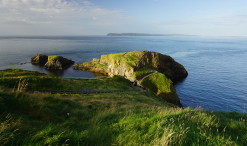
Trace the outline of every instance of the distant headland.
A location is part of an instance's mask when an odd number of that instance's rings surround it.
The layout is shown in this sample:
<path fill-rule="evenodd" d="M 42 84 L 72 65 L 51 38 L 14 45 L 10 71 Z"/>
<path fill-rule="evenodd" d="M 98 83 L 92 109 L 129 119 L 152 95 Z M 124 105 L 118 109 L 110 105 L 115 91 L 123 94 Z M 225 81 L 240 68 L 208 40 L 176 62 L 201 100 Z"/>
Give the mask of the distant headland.
<path fill-rule="evenodd" d="M 108 33 L 107 36 L 193 36 L 195 35 L 191 35 L 179 34 L 155 34 L 141 33 Z"/>

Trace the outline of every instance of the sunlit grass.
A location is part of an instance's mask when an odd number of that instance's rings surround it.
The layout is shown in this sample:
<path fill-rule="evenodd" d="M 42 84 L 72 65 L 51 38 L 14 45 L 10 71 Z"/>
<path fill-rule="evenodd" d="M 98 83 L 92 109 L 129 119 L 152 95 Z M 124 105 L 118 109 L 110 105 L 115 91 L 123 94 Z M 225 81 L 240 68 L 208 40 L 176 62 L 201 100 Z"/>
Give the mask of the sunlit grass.
<path fill-rule="evenodd" d="M 29 93 L 22 93 L 12 92 L 12 87 L 3 87 L 8 83 L 1 80 L 0 95 L 0 145 L 97 145 L 217 145 L 221 146 L 226 145 L 247 145 L 247 114 L 236 113 L 215 112 L 191 109 L 190 108 L 184 109 L 175 107 L 161 100 L 157 97 L 152 95 L 147 96 L 145 93 L 139 92 L 101 94 L 83 95 L 76 94 L 72 95 L 61 94 Z M 56 80 L 57 84 L 66 89 L 74 88 L 87 84 L 86 90 L 92 88 L 94 83 L 96 88 L 101 89 L 109 84 L 109 88 L 114 88 L 130 87 L 129 83 L 122 78 L 87 80 L 81 80 L 63 79 L 48 77 L 51 81 L 54 80 L 53 86 Z M 36 84 L 40 84 L 44 86 L 44 82 L 39 82 L 36 79 Z M 40 78 L 46 78 L 46 76 L 41 75 Z M 123 84 L 118 87 L 114 87 L 118 84 Z M 35 85 L 35 81 L 29 82 Z M 96 85 L 97 81 L 101 85 Z"/>
<path fill-rule="evenodd" d="M 51 60 L 57 59 L 61 57 L 62 56 L 55 55 L 52 55 L 48 56 L 48 59 Z"/>
<path fill-rule="evenodd" d="M 132 84 L 127 80 L 122 77 L 107 78 L 87 79 L 66 79 L 48 76 L 37 72 L 33 72 L 25 71 L 17 69 L 10 69 L 8 70 L 0 70 L 0 85 L 10 88 L 17 88 L 20 81 L 24 79 L 28 80 L 28 84 L 27 89 L 40 89 L 61 90 L 115 90 L 128 89 L 132 89 L 130 85 Z"/>

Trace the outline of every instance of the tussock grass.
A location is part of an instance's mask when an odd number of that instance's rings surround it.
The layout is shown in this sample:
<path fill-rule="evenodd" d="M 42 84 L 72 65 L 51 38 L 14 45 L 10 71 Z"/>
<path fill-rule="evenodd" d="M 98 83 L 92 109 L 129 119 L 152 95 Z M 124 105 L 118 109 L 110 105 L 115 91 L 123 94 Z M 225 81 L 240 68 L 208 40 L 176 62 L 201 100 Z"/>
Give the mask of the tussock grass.
<path fill-rule="evenodd" d="M 247 115 L 239 113 L 216 112 L 192 109 L 190 108 L 184 109 L 173 107 L 155 96 L 150 95 L 148 96 L 144 93 L 134 92 L 123 94 L 114 93 L 98 95 L 68 95 L 54 94 L 54 95 L 38 93 L 34 94 L 15 92 L 11 92 L 11 87 L 7 88 L 2 86 L 9 83 L 1 81 L 0 94 L 0 145 L 96 145 L 221 145 L 247 145 Z M 88 90 L 90 87 L 88 81 L 72 80 L 64 81 L 57 78 L 50 78 L 50 80 L 58 80 L 60 85 L 65 88 L 62 84 L 75 84 L 74 87 L 88 83 Z M 116 82 L 127 88 L 127 83 L 121 78 L 116 79 L 106 79 L 102 79 L 102 86 L 96 85 L 101 89 L 109 83 Z M 93 80 L 99 83 L 101 80 Z M 41 78 L 45 77 L 41 74 Z"/>

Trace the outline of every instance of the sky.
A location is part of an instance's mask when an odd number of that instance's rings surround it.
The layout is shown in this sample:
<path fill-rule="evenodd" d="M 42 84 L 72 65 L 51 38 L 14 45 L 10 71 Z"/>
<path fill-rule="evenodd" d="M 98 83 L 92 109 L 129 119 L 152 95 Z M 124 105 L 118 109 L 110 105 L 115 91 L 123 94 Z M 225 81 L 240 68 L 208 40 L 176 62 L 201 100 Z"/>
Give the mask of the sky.
<path fill-rule="evenodd" d="M 247 36 L 247 0 L 0 0 L 0 36 L 27 35 L 37 36 L 80 35 L 105 35 L 108 33 L 140 33 L 163 34 L 181 34 L 207 36 Z"/>

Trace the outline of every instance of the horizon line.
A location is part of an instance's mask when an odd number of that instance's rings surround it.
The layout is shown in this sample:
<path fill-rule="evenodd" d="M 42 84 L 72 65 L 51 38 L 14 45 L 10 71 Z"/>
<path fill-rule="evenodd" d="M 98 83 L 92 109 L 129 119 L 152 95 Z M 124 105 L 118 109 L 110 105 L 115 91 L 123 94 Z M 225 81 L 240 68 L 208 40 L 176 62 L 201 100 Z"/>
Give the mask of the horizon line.
<path fill-rule="evenodd" d="M 228 36 L 220 35 L 201 35 L 185 34 L 159 34 L 143 33 L 109 33 L 105 34 L 100 34 L 94 35 L 96 34 L 88 35 L 76 35 L 78 34 L 72 35 L 0 35 L 0 37 L 11 37 L 9 38 L 14 37 L 77 37 L 94 36 L 99 36 L 114 37 L 144 37 L 152 36 L 159 37 L 163 37 L 168 36 L 166 37 L 171 37 L 175 36 L 174 37 L 178 36 L 183 37 L 194 37 L 192 36 L 197 37 L 225 37 L 232 38 L 230 37 L 234 38 L 239 37 L 243 38 L 247 37 L 247 35 L 243 36 L 232 36 L 226 35 Z M 131 36 L 126 35 L 112 36 L 108 36 L 108 34 L 140 34 L 139 36 L 138 35 L 134 36 L 136 35 Z M 143 34 L 145 34 L 142 36 L 140 35 Z"/>

